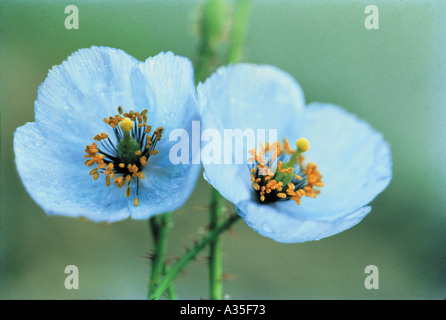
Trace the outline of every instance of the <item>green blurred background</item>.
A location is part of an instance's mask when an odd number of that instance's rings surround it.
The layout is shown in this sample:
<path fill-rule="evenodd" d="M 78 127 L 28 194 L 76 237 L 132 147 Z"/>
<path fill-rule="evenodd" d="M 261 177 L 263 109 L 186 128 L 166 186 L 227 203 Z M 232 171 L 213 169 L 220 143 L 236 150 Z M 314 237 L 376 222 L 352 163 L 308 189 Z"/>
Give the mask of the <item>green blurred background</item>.
<path fill-rule="evenodd" d="M 372 202 L 373 210 L 360 224 L 340 234 L 317 241 L 300 244 L 281 244 L 260 236 L 241 221 L 223 237 L 224 272 L 233 278 L 224 283 L 224 291 L 231 299 L 446 299 L 446 199 L 445 143 L 446 103 L 446 1 L 253 1 L 243 61 L 272 64 L 292 74 L 302 86 L 307 102 L 318 101 L 335 103 L 364 119 L 383 134 L 392 147 L 394 177 L 388 188 Z M 140 60 L 168 50 L 196 61 L 198 40 L 196 23 L 202 1 L 0 1 L 1 214 L 0 227 L 0 299 L 145 299 L 150 262 L 143 257 L 153 249 L 146 221 L 129 220 L 105 225 L 68 218 L 47 216 L 27 194 L 15 169 L 12 138 L 16 128 L 34 119 L 33 105 L 38 87 L 52 66 L 59 64 L 76 49 L 98 45 L 120 48 Z M 209 203 L 210 187 L 202 178 L 185 206 L 176 212 L 169 240 L 169 249 L 172 259 L 184 252 L 186 245 L 191 245 L 208 221 L 207 212 L 203 208 Z M 208 289 L 206 261 L 204 252 L 198 260 L 190 264 L 175 282 L 179 298 L 208 298 Z M 78 266 L 80 274 L 79 290 L 66 290 L 64 268 L 71 264 Z M 79 7 L 79 30 L 66 30 L 64 7 L 73 3 Z M 369 3 L 379 7 L 379 30 L 366 30 L 364 9 Z M 376 265 L 379 269 L 379 290 L 365 290 L 366 265 Z"/>

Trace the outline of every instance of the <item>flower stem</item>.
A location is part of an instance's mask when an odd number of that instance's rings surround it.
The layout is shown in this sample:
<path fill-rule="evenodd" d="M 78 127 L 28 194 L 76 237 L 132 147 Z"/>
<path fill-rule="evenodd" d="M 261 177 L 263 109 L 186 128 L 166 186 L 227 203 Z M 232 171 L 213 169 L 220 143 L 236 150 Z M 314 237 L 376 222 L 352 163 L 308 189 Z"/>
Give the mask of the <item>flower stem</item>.
<path fill-rule="evenodd" d="M 197 60 L 195 78 L 197 82 L 204 81 L 214 69 L 216 61 L 218 61 L 218 49 L 224 39 L 225 22 L 228 16 L 227 3 L 223 0 L 208 0 L 203 7 L 203 14 L 200 24 L 200 36 L 198 62 Z M 227 59 L 226 62 L 235 63 L 241 59 L 251 5 L 251 0 L 238 0 L 235 9 Z M 209 242 L 209 281 L 210 299 L 215 300 L 220 300 L 223 298 L 222 277 L 222 246 L 220 238 L 217 233 Z M 220 221 L 223 211 L 223 198 L 216 189 L 213 188 L 210 207 L 209 224 L 210 235 L 221 227 Z"/>
<path fill-rule="evenodd" d="M 155 250 L 154 254 L 152 258 L 152 267 L 150 276 L 149 289 L 149 297 L 155 289 L 160 281 L 165 270 L 165 259 L 167 247 L 168 232 L 170 228 L 171 223 L 171 219 L 172 213 L 168 212 L 159 216 L 155 216 L 149 219 L 150 229 L 151 227 L 154 242 L 155 246 Z"/>
<path fill-rule="evenodd" d="M 235 7 L 234 14 L 233 22 L 228 53 L 227 60 L 228 63 L 238 63 L 241 59 L 246 36 L 251 7 L 252 0 L 238 0 Z"/>
<path fill-rule="evenodd" d="M 223 298 L 222 277 L 222 269 L 221 240 L 219 236 L 216 236 L 209 244 L 209 284 L 210 300 L 220 300 Z M 214 230 L 218 225 L 222 215 L 223 211 L 223 198 L 217 190 L 213 188 L 212 192 L 210 210 L 210 220 L 209 229 Z"/>
<path fill-rule="evenodd" d="M 207 235 L 200 240 L 181 257 L 176 263 L 171 266 L 152 294 L 149 295 L 149 299 L 160 299 L 163 294 L 168 288 L 172 280 L 183 270 L 185 266 L 201 252 L 204 248 L 208 246 L 210 242 L 232 226 L 235 222 L 239 220 L 240 217 L 236 212 L 229 217 L 221 223 L 214 229 L 209 231 Z"/>
<path fill-rule="evenodd" d="M 177 296 L 174 285 L 173 284 L 173 280 L 169 285 L 166 291 L 167 293 L 167 297 L 171 300 L 177 300 Z M 163 272 L 163 276 L 164 275 L 168 272 L 169 268 L 165 265 Z"/>
<path fill-rule="evenodd" d="M 225 22 L 226 22 L 228 11 L 226 2 L 223 0 L 209 0 L 203 5 L 202 12 L 202 17 L 199 23 L 199 30 L 198 59 L 195 68 L 196 72 L 195 75 L 196 82 L 204 81 L 213 71 L 218 60 L 218 50 L 224 37 Z"/>
<path fill-rule="evenodd" d="M 235 63 L 239 62 L 242 56 L 243 47 L 249 18 L 251 4 L 251 0 L 239 0 L 236 4 L 234 15 L 230 42 L 227 60 L 228 63 Z M 222 249 L 221 238 L 219 236 L 210 242 L 209 247 L 209 284 L 210 300 L 223 300 L 223 286 Z M 218 227 L 219 221 L 223 212 L 223 198 L 217 190 L 213 188 L 212 192 L 210 210 L 210 219 L 209 228 L 211 231 Z"/>

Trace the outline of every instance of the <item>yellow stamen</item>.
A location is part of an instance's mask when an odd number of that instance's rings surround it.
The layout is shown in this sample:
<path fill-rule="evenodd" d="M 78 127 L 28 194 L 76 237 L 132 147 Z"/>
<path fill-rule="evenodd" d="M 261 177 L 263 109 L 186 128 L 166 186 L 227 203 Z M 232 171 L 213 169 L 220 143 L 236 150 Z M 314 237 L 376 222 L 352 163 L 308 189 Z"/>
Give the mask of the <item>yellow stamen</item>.
<path fill-rule="evenodd" d="M 119 189 L 120 188 L 124 185 L 124 180 L 122 176 L 117 177 L 114 181 L 114 183 L 116 183 Z"/>
<path fill-rule="evenodd" d="M 96 168 L 101 169 L 102 169 L 106 167 L 106 164 L 103 162 L 97 165 L 99 166 Z"/>
<path fill-rule="evenodd" d="M 292 149 L 291 149 L 287 139 L 285 137 L 283 140 L 283 147 L 286 153 L 290 155 L 291 155 L 296 151 Z"/>
<path fill-rule="evenodd" d="M 96 162 L 93 160 L 87 160 L 89 161 L 85 164 L 89 167 L 90 167 Z"/>
<path fill-rule="evenodd" d="M 129 197 L 131 196 L 131 188 L 132 187 L 128 186 L 126 192 L 126 196 Z"/>

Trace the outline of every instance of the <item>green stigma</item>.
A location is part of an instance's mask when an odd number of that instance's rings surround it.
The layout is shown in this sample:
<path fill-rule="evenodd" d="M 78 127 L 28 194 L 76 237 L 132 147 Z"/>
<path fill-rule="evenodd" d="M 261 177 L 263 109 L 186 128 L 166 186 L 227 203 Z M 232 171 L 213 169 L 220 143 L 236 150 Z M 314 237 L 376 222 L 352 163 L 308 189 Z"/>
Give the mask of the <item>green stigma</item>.
<path fill-rule="evenodd" d="M 283 163 L 281 169 L 286 169 L 291 168 L 288 173 L 286 172 L 281 172 L 277 173 L 275 179 L 277 182 L 282 181 L 284 185 L 286 185 L 293 180 L 293 179 L 295 175 L 294 168 L 298 162 L 300 155 L 304 152 L 308 151 L 309 147 L 309 143 L 307 139 L 303 138 L 300 138 L 296 143 L 297 148 L 286 163 Z"/>
<path fill-rule="evenodd" d="M 138 159 L 137 151 L 140 151 L 140 146 L 138 142 L 134 140 L 134 138 L 130 135 L 131 129 L 132 131 L 134 125 L 132 120 L 128 118 L 125 118 L 120 122 L 120 126 L 125 136 L 121 140 L 118 146 L 119 158 L 127 164 L 132 164 L 137 163 Z"/>

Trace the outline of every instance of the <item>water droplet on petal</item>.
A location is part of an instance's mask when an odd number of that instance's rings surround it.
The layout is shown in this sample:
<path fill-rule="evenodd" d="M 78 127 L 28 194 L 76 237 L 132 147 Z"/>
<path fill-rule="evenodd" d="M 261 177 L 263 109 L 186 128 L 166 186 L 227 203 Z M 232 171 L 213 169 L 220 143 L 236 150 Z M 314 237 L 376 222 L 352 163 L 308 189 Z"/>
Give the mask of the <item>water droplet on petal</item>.
<path fill-rule="evenodd" d="M 265 222 L 262 226 L 264 232 L 269 233 L 273 233 L 274 230 L 272 228 L 270 224 L 266 223 Z"/>

